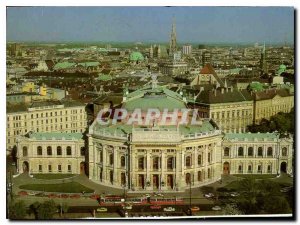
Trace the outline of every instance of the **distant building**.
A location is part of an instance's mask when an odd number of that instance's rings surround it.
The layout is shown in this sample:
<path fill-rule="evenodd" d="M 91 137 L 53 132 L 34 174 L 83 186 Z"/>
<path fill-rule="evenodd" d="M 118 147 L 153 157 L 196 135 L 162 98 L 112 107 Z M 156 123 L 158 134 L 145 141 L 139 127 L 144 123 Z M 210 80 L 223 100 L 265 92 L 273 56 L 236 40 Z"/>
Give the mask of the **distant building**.
<path fill-rule="evenodd" d="M 192 52 L 192 46 L 190 45 L 183 45 L 182 50 L 182 54 L 185 55 L 190 55 Z"/>
<path fill-rule="evenodd" d="M 294 106 L 294 93 L 292 88 L 288 89 L 279 89 L 273 88 L 275 89 L 267 89 L 262 91 L 254 92 L 254 121 L 255 125 L 260 123 L 262 119 L 266 119 L 270 120 L 271 116 L 275 115 L 280 112 L 282 112 L 287 113 L 291 111 Z"/>
<path fill-rule="evenodd" d="M 179 61 L 167 61 L 163 62 L 160 62 L 159 65 L 159 71 L 163 74 L 171 76 L 175 76 L 182 75 L 186 74 L 189 70 L 188 71 L 188 67 L 187 63 Z"/>
<path fill-rule="evenodd" d="M 176 30 L 175 20 L 174 19 L 172 26 L 171 34 L 170 38 L 169 49 L 169 56 L 172 57 L 173 57 L 173 55 L 177 50 L 177 45 Z"/>
<path fill-rule="evenodd" d="M 203 51 L 202 54 L 202 64 L 203 68 L 206 64 L 211 64 L 212 62 L 212 55 L 210 51 Z"/>

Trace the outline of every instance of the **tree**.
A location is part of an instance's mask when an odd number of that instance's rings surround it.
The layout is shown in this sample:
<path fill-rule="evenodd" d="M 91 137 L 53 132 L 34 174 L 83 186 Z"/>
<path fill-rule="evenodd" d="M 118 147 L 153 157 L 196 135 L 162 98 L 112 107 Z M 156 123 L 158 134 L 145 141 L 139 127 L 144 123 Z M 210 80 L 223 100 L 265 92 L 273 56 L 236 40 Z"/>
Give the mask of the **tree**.
<path fill-rule="evenodd" d="M 24 219 L 27 213 L 26 206 L 24 202 L 25 201 L 19 201 L 15 203 L 10 205 L 9 208 L 9 219 L 17 220 Z"/>
<path fill-rule="evenodd" d="M 57 212 L 58 208 L 56 204 L 53 200 L 49 200 L 51 201 L 46 201 L 39 206 L 37 210 L 37 219 L 52 219 L 53 215 Z"/>
<path fill-rule="evenodd" d="M 37 216 L 38 212 L 38 209 L 41 204 L 42 203 L 35 201 L 37 202 L 32 203 L 29 207 L 30 211 L 31 214 L 32 212 L 35 216 L 35 218 L 39 217 Z"/>
<path fill-rule="evenodd" d="M 285 197 L 281 196 L 270 196 L 270 197 L 265 199 L 264 207 L 264 211 L 267 213 L 274 214 L 280 214 L 291 213 L 291 208 L 290 210 L 289 204 Z"/>
<path fill-rule="evenodd" d="M 236 207 L 232 205 L 227 205 L 223 208 L 222 213 L 224 215 L 243 215 L 244 213 Z"/>

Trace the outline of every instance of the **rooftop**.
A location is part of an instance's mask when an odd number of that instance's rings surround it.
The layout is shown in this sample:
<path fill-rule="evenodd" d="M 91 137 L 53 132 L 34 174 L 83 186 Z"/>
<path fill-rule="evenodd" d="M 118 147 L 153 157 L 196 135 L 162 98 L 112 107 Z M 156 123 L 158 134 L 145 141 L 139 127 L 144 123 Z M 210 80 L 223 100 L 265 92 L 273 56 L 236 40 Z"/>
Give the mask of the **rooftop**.
<path fill-rule="evenodd" d="M 246 138 L 249 141 L 253 141 L 257 140 L 258 141 L 262 141 L 267 140 L 272 141 L 279 138 L 279 134 L 277 133 L 228 133 L 224 135 L 224 140 L 236 140 L 245 141 Z"/>
<path fill-rule="evenodd" d="M 62 133 L 58 132 L 40 133 L 33 133 L 29 132 L 27 136 L 29 138 L 37 140 L 79 140 L 83 138 L 83 135 L 80 133 Z"/>

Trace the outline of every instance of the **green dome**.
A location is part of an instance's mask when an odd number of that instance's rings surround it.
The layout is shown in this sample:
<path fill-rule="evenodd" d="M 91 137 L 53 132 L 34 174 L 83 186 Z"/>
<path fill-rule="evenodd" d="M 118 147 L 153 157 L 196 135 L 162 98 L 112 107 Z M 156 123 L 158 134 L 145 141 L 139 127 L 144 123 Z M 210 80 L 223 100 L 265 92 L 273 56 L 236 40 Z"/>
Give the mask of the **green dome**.
<path fill-rule="evenodd" d="M 130 61 L 144 61 L 144 59 L 143 55 L 139 52 L 132 52 L 130 55 Z"/>
<path fill-rule="evenodd" d="M 282 63 L 279 67 L 278 72 L 277 70 L 277 75 L 280 76 L 281 74 L 282 73 L 286 71 L 286 66 L 283 64 Z"/>

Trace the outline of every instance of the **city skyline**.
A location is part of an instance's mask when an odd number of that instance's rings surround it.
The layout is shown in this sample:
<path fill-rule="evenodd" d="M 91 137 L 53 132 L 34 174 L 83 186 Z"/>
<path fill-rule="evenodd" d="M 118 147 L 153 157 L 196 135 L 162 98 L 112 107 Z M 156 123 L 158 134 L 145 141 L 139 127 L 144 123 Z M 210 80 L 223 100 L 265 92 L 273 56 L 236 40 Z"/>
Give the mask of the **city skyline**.
<path fill-rule="evenodd" d="M 268 44 L 275 44 L 284 43 L 293 44 L 294 34 L 294 8 L 290 7 L 7 7 L 7 41 L 38 42 L 144 42 L 152 43 L 157 42 L 167 42 L 170 38 L 172 19 L 174 17 L 176 21 L 177 35 L 178 43 L 239 43 L 243 44 L 248 43 L 265 42 Z"/>

